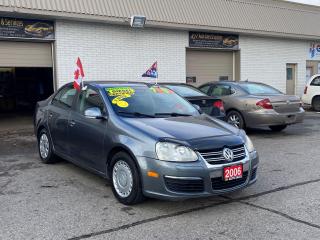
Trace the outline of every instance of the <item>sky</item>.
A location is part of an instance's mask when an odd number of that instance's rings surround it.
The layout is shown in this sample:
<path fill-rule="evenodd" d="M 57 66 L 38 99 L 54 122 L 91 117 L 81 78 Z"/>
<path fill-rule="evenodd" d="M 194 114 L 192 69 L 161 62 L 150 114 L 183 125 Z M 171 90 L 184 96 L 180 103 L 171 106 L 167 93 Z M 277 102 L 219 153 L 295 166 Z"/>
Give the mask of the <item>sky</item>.
<path fill-rule="evenodd" d="M 317 5 L 320 6 L 320 0 L 288 0 L 288 1 L 301 3 L 313 5 Z"/>

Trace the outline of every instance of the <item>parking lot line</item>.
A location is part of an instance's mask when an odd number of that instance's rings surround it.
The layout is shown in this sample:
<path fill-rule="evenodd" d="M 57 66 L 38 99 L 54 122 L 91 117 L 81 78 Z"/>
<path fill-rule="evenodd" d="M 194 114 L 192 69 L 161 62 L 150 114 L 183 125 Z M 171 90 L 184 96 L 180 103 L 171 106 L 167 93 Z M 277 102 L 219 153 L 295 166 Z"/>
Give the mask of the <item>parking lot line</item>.
<path fill-rule="evenodd" d="M 263 210 L 276 214 L 293 221 L 299 223 L 307 225 L 315 228 L 320 229 L 320 226 L 316 224 L 311 223 L 300 219 L 295 218 L 285 213 L 269 208 L 264 207 L 251 203 L 244 201 L 238 201 L 239 203 L 243 204 Z"/>
<path fill-rule="evenodd" d="M 70 238 L 67 240 L 79 240 L 86 239 L 97 236 L 115 232 L 131 228 L 140 225 L 160 220 L 174 217 L 210 208 L 228 204 L 233 203 L 239 203 L 243 204 L 263 210 L 268 211 L 286 218 L 290 220 L 320 229 L 320 225 L 313 224 L 293 217 L 281 212 L 272 209 L 266 208 L 250 203 L 243 201 L 253 198 L 273 193 L 287 190 L 296 187 L 310 184 L 320 182 L 320 179 L 315 179 L 313 180 L 305 181 L 285 186 L 280 187 L 267 191 L 239 198 L 233 198 L 222 196 L 226 201 L 210 204 L 203 206 L 189 209 L 168 214 L 158 216 L 138 221 L 128 224 L 122 225 L 117 227 L 95 232 L 90 233 Z"/>

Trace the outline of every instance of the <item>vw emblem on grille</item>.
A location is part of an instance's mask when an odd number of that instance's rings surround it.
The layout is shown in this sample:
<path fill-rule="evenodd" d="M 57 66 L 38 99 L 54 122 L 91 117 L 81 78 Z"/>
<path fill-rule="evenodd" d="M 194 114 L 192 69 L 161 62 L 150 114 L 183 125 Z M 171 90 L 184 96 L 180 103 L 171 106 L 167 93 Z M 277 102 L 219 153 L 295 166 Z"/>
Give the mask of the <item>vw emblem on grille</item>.
<path fill-rule="evenodd" d="M 224 148 L 223 151 L 223 155 L 226 160 L 230 162 L 233 161 L 234 157 L 233 151 L 232 150 L 228 148 Z"/>
<path fill-rule="evenodd" d="M 292 102 L 289 100 L 287 100 L 286 103 L 288 105 Z"/>

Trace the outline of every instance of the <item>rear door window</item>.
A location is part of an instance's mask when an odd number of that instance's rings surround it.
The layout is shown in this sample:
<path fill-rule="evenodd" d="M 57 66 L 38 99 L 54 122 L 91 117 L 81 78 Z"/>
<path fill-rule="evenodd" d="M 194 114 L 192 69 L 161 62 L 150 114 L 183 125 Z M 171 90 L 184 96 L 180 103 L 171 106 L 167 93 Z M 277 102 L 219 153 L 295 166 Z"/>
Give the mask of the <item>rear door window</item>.
<path fill-rule="evenodd" d="M 66 86 L 65 88 L 61 89 L 57 95 L 54 98 L 52 102 L 53 105 L 66 108 L 71 108 L 73 103 L 74 98 L 76 94 L 76 89 L 75 89 L 71 86 Z"/>
<path fill-rule="evenodd" d="M 320 86 L 320 77 L 316 77 L 312 82 L 310 85 L 313 86 Z"/>
<path fill-rule="evenodd" d="M 202 96 L 206 96 L 206 94 L 205 94 L 196 88 L 190 86 L 180 85 L 168 85 L 167 87 L 180 95 L 184 97 L 189 97 Z"/>
<path fill-rule="evenodd" d="M 236 92 L 235 91 L 231 86 L 227 85 L 223 85 L 221 84 L 217 85 L 213 86 L 213 87 L 210 94 L 212 96 L 226 96 L 231 95 Z"/>
<path fill-rule="evenodd" d="M 254 83 L 244 83 L 246 84 L 241 84 L 242 89 L 243 89 L 250 94 L 257 95 L 274 94 L 282 94 L 280 91 L 270 86 L 264 84 Z"/>
<path fill-rule="evenodd" d="M 209 90 L 211 86 L 212 85 L 206 85 L 204 86 L 199 88 L 200 90 L 201 91 L 207 94 L 208 94 Z"/>

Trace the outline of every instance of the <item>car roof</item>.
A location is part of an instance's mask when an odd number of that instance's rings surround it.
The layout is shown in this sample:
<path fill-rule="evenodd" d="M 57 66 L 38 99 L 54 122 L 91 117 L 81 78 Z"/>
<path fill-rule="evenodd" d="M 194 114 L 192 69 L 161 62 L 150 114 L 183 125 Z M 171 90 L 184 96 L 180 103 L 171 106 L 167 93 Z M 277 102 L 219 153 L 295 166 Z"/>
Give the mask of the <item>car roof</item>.
<path fill-rule="evenodd" d="M 162 82 L 158 84 L 163 85 L 181 85 L 192 86 L 190 85 L 185 83 L 175 82 Z"/>
<path fill-rule="evenodd" d="M 163 82 L 158 84 L 161 84 L 159 85 L 166 86 L 183 86 L 197 89 L 198 88 L 194 86 L 186 83 L 169 82 L 168 82 Z"/>
<path fill-rule="evenodd" d="M 212 81 L 201 85 L 200 87 L 207 85 L 214 84 L 220 84 L 227 83 L 237 85 L 247 84 L 250 83 L 257 84 L 261 84 L 266 85 L 266 84 L 261 82 L 247 81 L 248 80 L 243 81 L 229 80 L 226 80 L 222 81 Z"/>
<path fill-rule="evenodd" d="M 148 87 L 153 86 L 156 84 L 154 83 L 141 82 L 127 81 L 85 81 L 84 83 L 87 85 L 89 85 L 97 87 L 102 87 L 115 86 L 119 86 L 123 85 L 128 86 L 146 86 Z"/>

